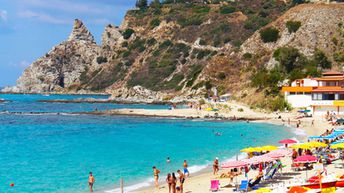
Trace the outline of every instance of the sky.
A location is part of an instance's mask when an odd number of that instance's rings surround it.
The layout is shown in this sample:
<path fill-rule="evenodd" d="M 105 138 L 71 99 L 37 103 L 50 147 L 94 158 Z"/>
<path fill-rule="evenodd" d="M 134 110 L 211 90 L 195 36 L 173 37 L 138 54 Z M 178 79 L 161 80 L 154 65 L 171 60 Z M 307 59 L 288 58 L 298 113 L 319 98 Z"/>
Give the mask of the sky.
<path fill-rule="evenodd" d="M 34 61 L 44 55 L 54 46 L 67 39 L 72 29 L 75 18 L 81 19 L 94 36 L 98 43 L 100 43 L 101 35 L 106 25 L 109 24 L 120 25 L 121 22 L 127 10 L 134 7 L 136 0 L 0 0 L 0 87 L 7 86 L 13 86 L 26 67 L 27 67 Z"/>

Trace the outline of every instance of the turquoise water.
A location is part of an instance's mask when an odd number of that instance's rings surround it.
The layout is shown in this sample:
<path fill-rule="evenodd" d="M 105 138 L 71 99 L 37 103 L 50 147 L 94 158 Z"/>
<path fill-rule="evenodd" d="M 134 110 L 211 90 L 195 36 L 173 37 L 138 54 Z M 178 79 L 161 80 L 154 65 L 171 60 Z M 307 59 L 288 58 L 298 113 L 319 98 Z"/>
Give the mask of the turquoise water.
<path fill-rule="evenodd" d="M 204 168 L 208 164 L 217 156 L 222 161 L 233 157 L 241 149 L 250 145 L 258 145 L 275 144 L 280 139 L 293 136 L 290 129 L 273 125 L 260 123 L 195 121 L 191 120 L 113 116 L 67 115 L 69 114 L 41 114 L 37 115 L 0 113 L 0 192 L 84 192 L 88 191 L 87 182 L 89 170 L 93 172 L 96 179 L 95 188 L 96 192 L 114 192 L 119 184 L 119 179 L 123 177 L 127 186 L 134 188 L 149 183 L 152 177 L 151 167 L 155 165 L 162 171 L 162 175 L 171 170 L 175 171 L 181 168 L 183 160 L 187 158 L 192 173 Z M 0 104 L 0 110 L 12 112 L 21 110 L 27 112 L 73 112 L 74 104 L 48 104 L 36 102 L 34 98 L 40 98 L 45 96 L 22 95 L 13 97 L 11 95 L 0 95 L 0 98 L 13 99 L 11 103 Z M 136 106 L 126 105 L 126 107 L 151 108 L 169 108 L 163 105 L 144 105 Z M 78 110 L 92 110 L 94 104 L 77 104 Z M 113 107 L 119 109 L 123 105 L 104 104 L 98 104 L 97 109 Z M 223 132 L 222 136 L 214 136 L 213 131 Z M 166 164 L 166 157 L 171 157 L 171 165 Z M 12 182 L 16 183 L 13 189 L 8 185 Z M 68 96 L 52 96 L 60 99 Z"/>

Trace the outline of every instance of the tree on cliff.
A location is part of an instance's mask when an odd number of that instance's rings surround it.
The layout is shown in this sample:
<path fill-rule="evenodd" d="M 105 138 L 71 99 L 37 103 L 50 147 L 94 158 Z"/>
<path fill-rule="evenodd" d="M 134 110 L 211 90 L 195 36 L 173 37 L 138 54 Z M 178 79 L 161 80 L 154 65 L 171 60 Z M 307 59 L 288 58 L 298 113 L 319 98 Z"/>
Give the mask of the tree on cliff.
<path fill-rule="evenodd" d="M 147 0 L 137 0 L 136 4 L 136 8 L 137 7 L 141 9 L 142 8 L 146 8 L 148 4 Z"/>

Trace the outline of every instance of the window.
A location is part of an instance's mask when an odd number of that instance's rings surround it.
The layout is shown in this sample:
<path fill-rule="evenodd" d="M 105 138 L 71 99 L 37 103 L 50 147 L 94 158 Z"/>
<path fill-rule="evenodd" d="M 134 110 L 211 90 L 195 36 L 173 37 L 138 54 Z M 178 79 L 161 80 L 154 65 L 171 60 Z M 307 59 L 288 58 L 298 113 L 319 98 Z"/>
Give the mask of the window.
<path fill-rule="evenodd" d="M 344 100 L 344 94 L 339 94 L 339 99 L 337 100 Z"/>
<path fill-rule="evenodd" d="M 291 92 L 288 94 L 292 95 L 295 95 L 295 92 Z"/>
<path fill-rule="evenodd" d="M 310 92 L 306 92 L 303 94 L 307 95 L 311 95 L 311 93 Z"/>
<path fill-rule="evenodd" d="M 323 99 L 321 100 L 335 100 L 335 94 L 324 93 L 323 95 Z"/>

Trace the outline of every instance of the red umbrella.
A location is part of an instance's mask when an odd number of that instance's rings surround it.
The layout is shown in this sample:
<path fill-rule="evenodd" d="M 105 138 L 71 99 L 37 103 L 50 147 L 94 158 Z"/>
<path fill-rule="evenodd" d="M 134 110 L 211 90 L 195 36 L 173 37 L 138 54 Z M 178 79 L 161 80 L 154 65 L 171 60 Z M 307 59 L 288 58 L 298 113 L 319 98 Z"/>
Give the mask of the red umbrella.
<path fill-rule="evenodd" d="M 302 155 L 304 156 L 300 156 L 295 159 L 294 160 L 295 163 L 308 163 L 317 162 L 317 157 L 309 155 Z"/>
<path fill-rule="evenodd" d="M 239 161 L 232 161 L 222 164 L 222 168 L 238 168 L 243 167 L 249 164 L 245 163 L 247 162 Z"/>
<path fill-rule="evenodd" d="M 282 140 L 281 140 L 277 143 L 286 144 L 293 144 L 298 142 L 292 139 L 284 139 Z"/>

